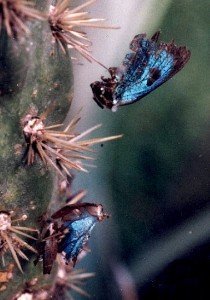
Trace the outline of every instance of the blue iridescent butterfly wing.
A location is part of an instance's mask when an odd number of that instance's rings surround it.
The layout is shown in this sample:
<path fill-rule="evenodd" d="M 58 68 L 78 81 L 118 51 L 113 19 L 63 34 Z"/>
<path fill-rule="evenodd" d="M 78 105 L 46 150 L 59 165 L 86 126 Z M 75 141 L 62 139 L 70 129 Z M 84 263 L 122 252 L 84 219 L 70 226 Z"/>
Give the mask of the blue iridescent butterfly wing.
<path fill-rule="evenodd" d="M 130 104 L 139 100 L 154 90 L 168 80 L 184 67 L 190 57 L 190 51 L 184 46 L 177 47 L 174 42 L 168 43 L 158 42 L 160 32 L 158 31 L 153 35 L 151 39 L 147 39 L 146 34 L 140 34 L 134 37 L 130 45 L 132 52 L 127 54 L 121 67 L 115 68 L 109 68 L 109 72 L 112 78 L 107 78 L 101 77 L 102 81 L 97 81 L 91 84 L 91 86 L 93 93 L 93 98 L 100 107 L 106 107 L 114 110 L 119 106 Z"/>
<path fill-rule="evenodd" d="M 68 229 L 68 232 L 62 240 L 59 245 L 59 252 L 65 252 L 65 258 L 68 260 L 66 261 L 71 260 L 75 263 L 78 255 L 88 240 L 92 230 L 97 222 L 97 218 L 88 214 L 84 214 L 82 217 L 77 220 L 66 222 L 64 223 L 64 227 Z"/>
<path fill-rule="evenodd" d="M 159 31 L 151 39 L 147 39 L 145 34 L 136 35 L 130 45 L 130 49 L 134 51 L 126 56 L 123 62 L 124 69 L 124 73 L 115 90 L 113 96 L 114 101 L 120 105 L 130 104 L 142 98 L 151 92 L 173 76 L 186 64 L 190 56 L 190 52 L 184 47 L 178 47 L 172 42 L 167 44 L 163 43 L 158 44 Z"/>

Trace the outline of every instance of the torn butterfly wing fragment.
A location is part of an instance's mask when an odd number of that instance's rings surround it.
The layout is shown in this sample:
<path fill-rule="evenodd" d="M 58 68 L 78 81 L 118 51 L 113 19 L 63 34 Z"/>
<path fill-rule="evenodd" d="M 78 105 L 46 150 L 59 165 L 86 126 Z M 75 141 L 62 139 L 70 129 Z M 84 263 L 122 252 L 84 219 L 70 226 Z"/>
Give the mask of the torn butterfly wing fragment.
<path fill-rule="evenodd" d="M 93 93 L 93 98 L 101 108 L 106 107 L 115 110 L 119 106 L 131 104 L 139 100 L 154 90 L 175 75 L 179 71 L 182 69 L 189 59 L 191 54 L 189 50 L 184 46 L 176 46 L 173 41 L 169 43 L 159 42 L 158 41 L 160 33 L 158 30 L 150 39 L 146 37 L 146 34 L 140 34 L 136 35 L 130 44 L 130 48 L 133 52 L 127 54 L 125 57 L 121 66 L 117 68 L 109 68 L 110 78 L 101 77 L 102 81 L 97 81 L 91 84 L 91 86 Z"/>
<path fill-rule="evenodd" d="M 38 255 L 35 261 L 34 262 L 35 266 L 38 262 L 39 261 L 43 261 L 43 274 L 50 274 L 53 266 L 53 264 L 56 259 L 57 254 L 58 250 L 58 242 L 59 236 L 58 231 L 59 233 L 57 222 L 53 222 L 52 220 L 48 219 L 44 220 L 44 217 L 42 221 L 41 219 L 42 226 L 40 234 L 39 242 L 37 243 L 37 247 Z"/>
<path fill-rule="evenodd" d="M 79 254 L 84 248 L 87 242 L 94 227 L 98 221 L 102 221 L 103 219 L 107 218 L 107 214 L 104 213 L 102 205 L 98 204 L 88 203 L 81 203 L 73 205 L 68 205 L 62 208 L 51 217 L 54 219 L 61 218 L 63 224 L 63 228 L 64 236 L 58 244 L 58 252 L 63 254 L 64 258 L 67 263 L 71 261 L 75 265 L 77 258 Z"/>

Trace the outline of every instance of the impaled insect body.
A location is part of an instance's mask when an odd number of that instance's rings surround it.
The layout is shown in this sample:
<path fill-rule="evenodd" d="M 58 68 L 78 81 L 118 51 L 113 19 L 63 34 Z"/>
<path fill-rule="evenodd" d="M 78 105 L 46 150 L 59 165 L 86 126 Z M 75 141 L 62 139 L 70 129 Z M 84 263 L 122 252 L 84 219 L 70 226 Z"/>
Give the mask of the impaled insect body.
<path fill-rule="evenodd" d="M 61 265 L 70 263 L 74 266 L 81 251 L 85 249 L 87 242 L 93 229 L 97 222 L 102 221 L 109 216 L 104 212 L 101 204 L 89 203 L 81 203 L 82 200 L 87 193 L 83 190 L 67 197 L 67 205 L 66 205 L 54 213 L 50 218 L 45 214 L 40 219 L 40 238 L 37 246 L 38 256 L 34 263 L 36 265 L 39 261 L 43 261 L 43 274 L 50 274 L 54 261 L 56 260 L 61 263 Z"/>
<path fill-rule="evenodd" d="M 130 48 L 132 52 L 126 55 L 121 66 L 116 68 L 116 67 L 109 68 L 110 78 L 101 77 L 102 81 L 97 81 L 92 83 L 91 86 L 93 93 L 93 98 L 100 107 L 102 108 L 106 107 L 115 111 L 117 107 L 133 103 L 139 100 L 157 88 L 172 77 L 183 68 L 190 58 L 191 52 L 184 46 L 176 46 L 173 41 L 169 43 L 159 42 L 158 41 L 160 33 L 158 30 L 150 39 L 146 37 L 146 34 L 139 34 L 134 37 L 130 44 Z"/>
<path fill-rule="evenodd" d="M 80 203 L 73 205 L 68 205 L 60 209 L 59 211 L 52 215 L 52 219 L 56 219 L 60 218 L 63 223 L 62 228 L 67 231 L 67 232 L 61 240 L 58 245 L 58 252 L 62 253 L 64 259 L 67 263 L 71 261 L 75 265 L 77 258 L 79 254 L 83 249 L 87 242 L 93 229 L 97 222 L 101 221 L 108 217 L 103 211 L 103 207 L 99 204 L 89 203 Z"/>

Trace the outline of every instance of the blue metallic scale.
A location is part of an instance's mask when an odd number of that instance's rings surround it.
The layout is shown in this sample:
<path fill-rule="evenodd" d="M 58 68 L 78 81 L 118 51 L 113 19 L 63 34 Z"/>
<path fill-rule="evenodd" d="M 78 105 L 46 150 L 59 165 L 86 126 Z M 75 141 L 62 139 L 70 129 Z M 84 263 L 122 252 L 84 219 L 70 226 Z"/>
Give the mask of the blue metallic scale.
<path fill-rule="evenodd" d="M 76 204 L 69 204 L 63 207 L 51 216 L 53 220 L 54 219 L 60 219 L 61 225 L 58 231 L 63 233 L 61 238 L 58 243 L 58 252 L 63 254 L 67 264 L 70 260 L 75 265 L 77 258 L 79 254 L 84 248 L 96 223 L 102 221 L 106 218 L 108 218 L 107 214 L 103 212 L 103 208 L 102 205 L 93 203 L 78 203 Z"/>
<path fill-rule="evenodd" d="M 98 221 L 97 217 L 92 216 L 88 213 L 84 213 L 82 217 L 81 217 L 77 220 L 66 222 L 64 223 L 64 227 L 69 229 L 69 231 L 61 242 L 59 246 L 59 251 L 61 252 L 65 252 L 67 256 L 65 256 L 67 260 L 77 258 L 78 255 L 83 248 L 84 244 L 88 241 L 90 234 L 95 225 Z"/>
<path fill-rule="evenodd" d="M 160 32 L 156 32 L 151 39 L 146 38 L 146 34 L 140 34 L 134 37 L 130 45 L 130 48 L 133 52 L 127 54 L 123 61 L 122 66 L 115 68 L 109 68 L 109 72 L 112 78 L 107 78 L 101 77 L 102 81 L 97 81 L 91 84 L 94 97 L 93 98 L 101 108 L 106 107 L 114 110 L 119 106 L 130 104 L 139 100 L 158 87 L 173 76 L 180 70 L 181 70 L 190 58 L 190 51 L 184 46 L 177 47 L 173 41 L 170 43 L 158 43 Z"/>
<path fill-rule="evenodd" d="M 157 57 L 155 53 L 150 56 L 146 66 L 143 71 L 139 79 L 139 67 L 133 70 L 132 71 L 132 75 L 128 74 L 124 77 L 124 81 L 117 86 L 112 99 L 116 100 L 120 99 L 120 106 L 132 102 L 138 101 L 139 98 L 141 98 L 155 89 L 168 79 L 173 68 L 173 56 L 169 54 L 165 51 L 162 51 Z M 150 72 L 151 68 L 158 68 L 160 71 L 160 76 L 152 85 L 148 86 L 148 79 L 150 76 Z"/>

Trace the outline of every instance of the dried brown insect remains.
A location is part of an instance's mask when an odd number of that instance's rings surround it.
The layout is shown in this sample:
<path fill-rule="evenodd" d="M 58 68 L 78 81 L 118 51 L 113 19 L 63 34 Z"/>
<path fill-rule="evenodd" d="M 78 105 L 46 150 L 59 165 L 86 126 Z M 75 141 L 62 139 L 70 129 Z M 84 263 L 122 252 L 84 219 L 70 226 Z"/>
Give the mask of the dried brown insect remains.
<path fill-rule="evenodd" d="M 36 229 L 15 225 L 17 222 L 26 220 L 28 216 L 24 215 L 21 218 L 15 219 L 12 216 L 12 212 L 4 211 L 0 211 L 0 255 L 4 263 L 4 254 L 5 254 L 9 251 L 10 251 L 20 271 L 23 272 L 22 268 L 20 264 L 18 256 L 28 261 L 28 257 L 23 253 L 22 248 L 25 248 L 35 253 L 37 252 L 35 249 L 19 236 L 22 236 L 31 239 L 35 240 L 37 239 L 25 232 L 37 232 L 37 230 Z"/>
<path fill-rule="evenodd" d="M 74 267 L 78 258 L 81 259 L 89 250 L 87 243 L 93 229 L 98 222 L 100 222 L 109 217 L 104 211 L 101 204 L 81 202 L 86 195 L 86 191 L 82 190 L 77 193 L 70 196 L 66 201 L 67 204 L 53 214 L 49 219 L 45 213 L 40 220 L 40 234 L 39 241 L 37 245 L 38 255 L 35 261 L 34 260 L 35 266 L 39 261 L 43 261 L 43 274 L 50 274 L 54 261 L 57 261 L 60 267 L 66 270 L 67 266 Z"/>

